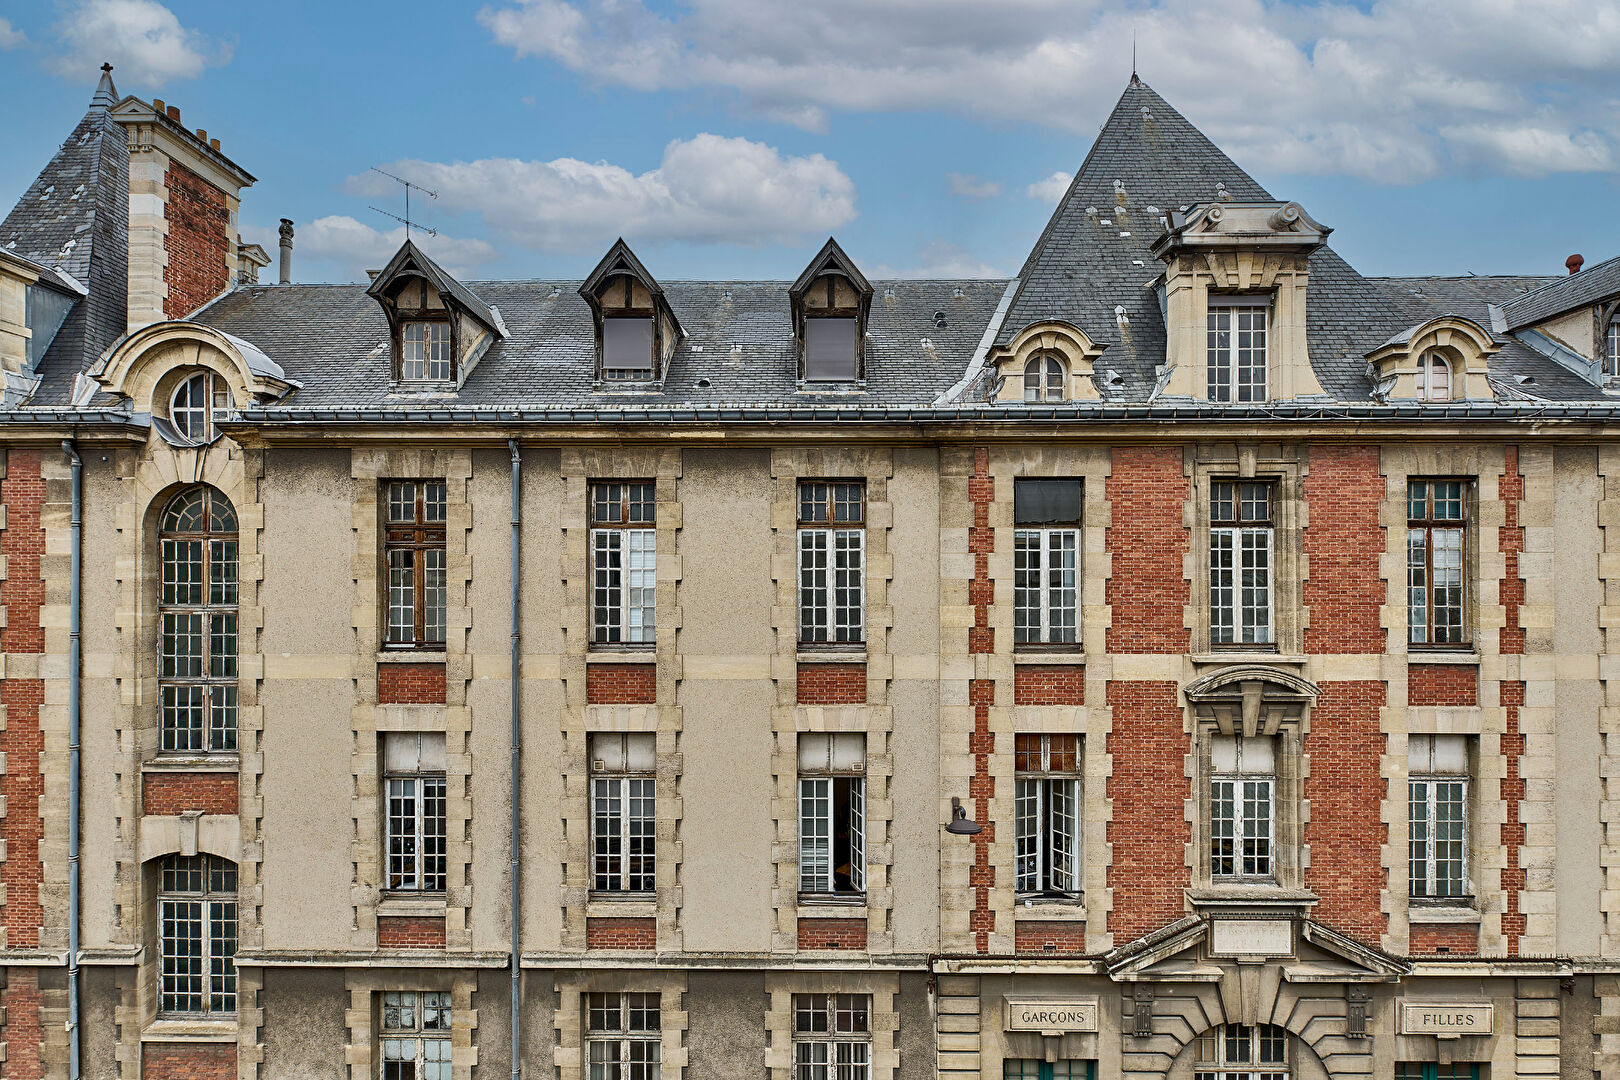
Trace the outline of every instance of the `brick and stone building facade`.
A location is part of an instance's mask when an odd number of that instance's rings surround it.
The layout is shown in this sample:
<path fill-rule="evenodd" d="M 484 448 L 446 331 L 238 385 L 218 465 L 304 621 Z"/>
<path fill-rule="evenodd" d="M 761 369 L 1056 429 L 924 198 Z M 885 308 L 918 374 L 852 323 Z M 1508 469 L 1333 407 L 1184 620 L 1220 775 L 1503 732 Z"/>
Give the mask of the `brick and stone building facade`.
<path fill-rule="evenodd" d="M 247 175 L 160 104 L 118 99 L 107 79 L 83 125 L 0 229 L 0 557 L 0 1063 L 7 1078 L 68 1077 L 70 1040 L 91 1077 L 510 1076 L 513 1032 L 526 1075 L 584 1080 L 621 1061 L 649 1076 L 844 1077 L 1620 1077 L 1620 791 L 1617 611 L 1620 501 L 1620 260 L 1557 278 L 1364 279 L 1325 246 L 1330 229 L 1264 190 L 1134 78 L 1016 280 L 871 281 L 830 241 L 796 282 L 659 282 L 621 241 L 586 281 L 457 282 L 410 242 L 366 285 L 244 285 L 232 217 Z M 100 204 L 81 251 L 38 197 L 82 183 Z M 78 822 L 66 810 L 76 757 L 84 797 Z M 82 666 L 71 665 L 74 595 L 82 622 Z M 76 906 L 66 855 L 82 846 Z"/>

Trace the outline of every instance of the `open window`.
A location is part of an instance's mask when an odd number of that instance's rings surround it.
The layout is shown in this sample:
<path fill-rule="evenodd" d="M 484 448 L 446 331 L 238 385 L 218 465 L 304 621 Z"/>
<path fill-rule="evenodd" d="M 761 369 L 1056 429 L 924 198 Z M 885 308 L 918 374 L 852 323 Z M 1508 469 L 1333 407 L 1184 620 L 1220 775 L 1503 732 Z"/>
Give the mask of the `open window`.
<path fill-rule="evenodd" d="M 596 378 L 601 389 L 628 387 L 661 381 L 682 331 L 658 284 L 621 238 L 617 241 L 580 288 L 580 293 L 592 310 L 596 333 Z"/>
<path fill-rule="evenodd" d="M 452 389 L 461 383 L 487 350 L 507 334 L 497 312 L 444 271 L 408 239 L 383 270 L 377 273 L 367 293 L 380 303 L 389 321 L 391 344 L 391 382 L 396 389 L 407 392 Z"/>
<path fill-rule="evenodd" d="M 801 899 L 854 901 L 864 897 L 866 886 L 865 819 L 865 736 L 859 733 L 809 734 L 799 735 L 799 850 Z"/>
<path fill-rule="evenodd" d="M 798 376 L 803 385 L 855 384 L 865 378 L 865 338 L 872 286 L 831 238 L 790 289 L 790 300 L 799 358 Z"/>

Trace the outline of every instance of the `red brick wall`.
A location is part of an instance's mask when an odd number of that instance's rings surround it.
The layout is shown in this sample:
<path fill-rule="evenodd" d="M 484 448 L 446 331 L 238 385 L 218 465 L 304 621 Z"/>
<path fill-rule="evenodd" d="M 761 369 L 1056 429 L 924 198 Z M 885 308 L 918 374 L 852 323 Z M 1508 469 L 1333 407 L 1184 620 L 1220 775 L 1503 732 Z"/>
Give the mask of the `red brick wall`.
<path fill-rule="evenodd" d="M 378 665 L 378 703 L 383 704 L 443 704 L 446 700 L 446 673 L 444 663 L 387 663 Z"/>
<path fill-rule="evenodd" d="M 1411 664 L 1408 668 L 1408 704 L 1412 706 L 1474 706 L 1478 704 L 1478 668 L 1469 665 L 1435 664 Z"/>
<path fill-rule="evenodd" d="M 656 948 L 656 923 L 654 918 L 603 917 L 587 919 L 587 949 L 651 950 Z"/>
<path fill-rule="evenodd" d="M 592 704 L 656 704 L 656 663 L 620 664 L 587 664 L 587 703 Z"/>
<path fill-rule="evenodd" d="M 164 305 L 164 314 L 173 319 L 182 318 L 224 290 L 228 282 L 226 259 L 230 240 L 229 213 L 223 193 L 183 166 L 170 162 L 164 181 L 169 193 L 166 215 L 168 231 L 165 241 L 167 264 L 164 273 L 167 295 Z"/>
<path fill-rule="evenodd" d="M 1052 955 L 1077 956 L 1085 954 L 1085 928 L 1083 923 L 1056 921 L 1019 921 L 1015 928 L 1015 952 Z"/>
<path fill-rule="evenodd" d="M 1304 748 L 1310 759 L 1305 794 L 1310 803 L 1310 820 L 1304 834 L 1311 856 L 1305 884 L 1321 898 L 1311 917 L 1370 945 L 1378 947 L 1388 922 L 1380 908 L 1380 893 L 1386 881 L 1380 858 L 1386 831 L 1380 816 L 1386 786 L 1379 767 L 1386 740 L 1380 732 L 1379 713 L 1385 700 L 1386 686 L 1381 681 L 1323 682 Z"/>
<path fill-rule="evenodd" d="M 1386 486 L 1380 471 L 1380 452 L 1377 446 L 1312 446 L 1304 488 L 1309 507 L 1308 524 L 1303 531 L 1302 544 L 1309 561 L 1309 573 L 1301 593 L 1310 613 L 1303 644 L 1307 653 L 1383 653 L 1386 648 L 1386 634 L 1380 623 L 1386 585 L 1380 575 L 1380 560 L 1385 544 L 1378 517 Z"/>
<path fill-rule="evenodd" d="M 379 916 L 377 920 L 378 946 L 385 948 L 423 948 L 442 949 L 446 947 L 446 919 L 441 916 Z"/>
<path fill-rule="evenodd" d="M 1520 769 L 1526 741 L 1520 726 L 1520 710 L 1525 702 L 1525 682 L 1516 681 L 1499 684 L 1499 701 L 1505 713 L 1505 729 L 1500 741 L 1505 766 L 1500 795 L 1505 804 L 1505 820 L 1501 835 L 1506 860 L 1500 876 L 1505 905 L 1501 925 L 1509 956 L 1518 956 L 1527 919 L 1521 909 L 1520 891 L 1526 887 L 1526 872 L 1520 863 L 1520 850 L 1527 836 L 1520 809 L 1527 789 Z M 1525 633 L 1519 624 L 1519 611 L 1523 603 L 1525 587 L 1520 574 L 1520 556 L 1524 548 L 1524 532 L 1519 518 L 1524 485 L 1519 469 L 1518 446 L 1506 447 L 1504 472 L 1498 494 L 1505 508 L 1505 523 L 1499 530 L 1499 547 L 1504 554 L 1505 568 L 1499 594 L 1505 609 L 1505 622 L 1499 637 L 1500 654 L 1522 654 L 1525 650 Z"/>
<path fill-rule="evenodd" d="M 1106 788 L 1115 810 L 1106 832 L 1114 857 L 1107 876 L 1114 898 L 1114 909 L 1109 925 L 1118 946 L 1184 915 L 1183 891 L 1190 883 L 1183 848 L 1191 841 L 1183 803 L 1191 794 L 1184 761 L 1188 748 L 1175 682 L 1111 682 L 1107 684 L 1107 702 L 1113 711 L 1113 725 L 1106 744 L 1114 766 Z"/>
<path fill-rule="evenodd" d="M 1021 665 L 1015 668 L 1014 685 L 1014 705 L 1083 705 L 1085 668 L 1077 665 Z"/>
<path fill-rule="evenodd" d="M 0 1074 L 9 1080 L 42 1080 L 45 1074 L 40 1054 L 43 1037 L 40 1014 L 41 996 L 37 980 L 37 968 L 14 967 L 0 974 L 0 1025 L 0 1043 L 4 1046 L 5 1056 L 0 1062 Z"/>
<path fill-rule="evenodd" d="M 1106 594 L 1112 609 L 1112 624 L 1107 633 L 1107 650 L 1113 653 L 1186 653 L 1190 647 L 1189 631 L 1184 624 L 1184 609 L 1190 595 L 1182 564 L 1190 541 L 1183 521 L 1189 481 L 1184 477 L 1180 447 L 1116 447 L 1106 490 L 1112 509 L 1112 525 L 1108 528 L 1107 546 L 1113 561 Z"/>
<path fill-rule="evenodd" d="M 800 663 L 797 669 L 797 702 L 801 704 L 824 705 L 849 704 L 861 704 L 866 702 L 867 680 L 866 664 L 862 663 Z"/>
<path fill-rule="evenodd" d="M 1410 942 L 1409 955 L 1416 956 L 1441 954 L 1477 956 L 1479 950 L 1478 925 L 1463 925 L 1411 925 L 1410 930 Z"/>
<path fill-rule="evenodd" d="M 969 872 L 969 885 L 974 891 L 974 906 L 968 926 L 974 935 L 976 952 L 983 954 L 989 952 L 989 938 L 995 927 L 995 913 L 990 906 L 990 891 L 995 881 L 996 868 L 990 855 L 996 829 L 989 813 L 990 800 L 994 797 L 995 785 L 990 766 L 996 738 L 989 728 L 989 710 L 994 700 L 994 679 L 970 679 L 969 698 L 974 710 L 974 733 L 970 736 L 969 749 L 974 758 L 974 773 L 968 784 L 972 819 L 982 824 L 981 832 L 971 837 L 974 860 Z M 973 522 L 969 535 L 969 550 L 974 556 L 974 575 L 969 587 L 969 598 L 975 612 L 974 624 L 969 630 L 968 650 L 970 654 L 988 654 L 994 651 L 994 629 L 989 624 L 989 612 L 994 596 L 994 583 L 989 573 L 989 556 L 994 550 L 994 530 L 989 524 L 989 510 L 994 497 L 994 480 L 988 472 L 988 449 L 978 446 L 974 451 L 974 472 L 968 483 Z"/>
<path fill-rule="evenodd" d="M 235 1043 L 143 1043 L 142 1048 L 142 1080 L 237 1080 L 237 1049 Z"/>
<path fill-rule="evenodd" d="M 238 813 L 238 777 L 233 774 L 209 772 L 179 772 L 175 773 L 151 773 L 143 775 L 143 812 L 148 815 L 171 816 L 192 810 L 199 810 L 207 814 L 234 815 Z"/>
<path fill-rule="evenodd" d="M 5 774 L 0 780 L 0 792 L 5 798 L 5 815 L 0 820 L 0 836 L 5 840 L 5 859 L 0 864 L 0 881 L 5 887 L 5 901 L 0 918 L 10 948 L 38 947 L 43 916 L 39 894 L 43 870 L 39 852 L 43 829 L 40 804 L 43 787 L 40 758 L 44 747 L 38 712 L 45 698 L 42 679 L 7 678 L 0 685 L 0 703 L 6 707 L 6 724 L 0 732 L 0 750 L 5 756 Z M 0 649 L 7 653 L 37 654 L 44 652 L 44 634 L 39 617 L 45 590 L 40 566 L 45 544 L 40 515 L 45 499 L 40 450 L 14 449 L 7 452 L 7 473 L 0 485 L 0 499 L 6 507 L 6 528 L 0 535 L 0 552 L 5 558 L 6 577 L 0 583 L 0 602 L 5 608 L 5 625 L 0 631 Z"/>
<path fill-rule="evenodd" d="M 867 946 L 867 921 L 863 919 L 802 919 L 798 919 L 798 949 L 803 950 L 864 950 Z"/>

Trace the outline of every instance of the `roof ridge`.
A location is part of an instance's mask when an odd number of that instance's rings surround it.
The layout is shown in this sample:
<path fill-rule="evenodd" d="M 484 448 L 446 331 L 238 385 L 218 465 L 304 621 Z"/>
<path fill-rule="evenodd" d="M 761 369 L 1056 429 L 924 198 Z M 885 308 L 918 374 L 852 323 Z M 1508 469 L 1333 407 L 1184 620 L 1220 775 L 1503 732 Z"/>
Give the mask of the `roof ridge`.
<path fill-rule="evenodd" d="M 1582 274 L 1590 274 L 1608 267 L 1613 264 L 1620 263 L 1620 254 L 1588 267 L 1584 267 L 1576 273 L 1561 275 L 1552 280 L 1528 291 L 1519 297 L 1515 297 L 1510 303 L 1515 303 L 1529 298 L 1544 290 L 1548 290 L 1571 283 L 1580 278 Z"/>

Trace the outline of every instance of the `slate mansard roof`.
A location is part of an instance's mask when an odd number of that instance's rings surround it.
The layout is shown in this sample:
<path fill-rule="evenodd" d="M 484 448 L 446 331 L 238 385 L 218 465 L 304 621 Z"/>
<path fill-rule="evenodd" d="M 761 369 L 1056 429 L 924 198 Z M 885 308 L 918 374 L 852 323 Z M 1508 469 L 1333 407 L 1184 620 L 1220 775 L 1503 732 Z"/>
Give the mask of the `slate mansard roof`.
<path fill-rule="evenodd" d="M 983 405 L 990 380 L 983 370 L 987 351 L 1038 321 L 1068 321 L 1105 349 L 1097 362 L 1105 405 L 1177 405 L 1159 395 L 1157 371 L 1167 355 L 1165 326 L 1155 285 L 1164 265 L 1150 251 L 1172 210 L 1220 200 L 1270 201 L 1273 197 L 1149 87 L 1133 76 L 1015 280 L 899 280 L 874 282 L 862 384 L 807 388 L 799 382 L 789 281 L 662 282 L 660 287 L 684 333 L 657 386 L 607 389 L 595 380 L 595 326 L 577 280 L 452 281 L 455 294 L 497 313 L 505 331 L 454 391 L 400 392 L 391 383 L 389 331 L 382 309 L 363 284 L 239 286 L 192 316 L 265 352 L 299 387 L 273 406 L 279 410 L 599 410 L 725 405 L 897 409 Z M 1575 276 L 1364 278 L 1327 246 L 1311 255 L 1307 326 L 1310 360 L 1327 397 L 1288 406 L 1373 403 L 1365 354 L 1434 317 L 1460 314 L 1484 327 L 1502 348 L 1489 361 L 1499 401 L 1609 402 L 1602 390 L 1569 366 L 1515 338 L 1512 331 L 1538 317 L 1620 290 L 1620 258 Z M 29 205 L 32 189 L 11 217 L 27 224 L 32 259 L 95 277 L 88 250 L 73 249 L 77 262 L 50 257 L 68 236 L 96 228 L 83 247 L 123 257 L 125 197 L 97 201 L 96 213 L 53 217 Z M 122 133 L 96 106 L 36 185 L 116 181 Z M 68 405 L 74 377 L 123 332 L 100 325 L 114 313 L 87 302 L 84 339 L 73 347 L 53 346 L 31 409 Z M 1202 410 L 1253 411 L 1201 403 Z"/>

